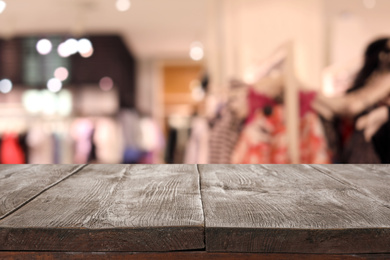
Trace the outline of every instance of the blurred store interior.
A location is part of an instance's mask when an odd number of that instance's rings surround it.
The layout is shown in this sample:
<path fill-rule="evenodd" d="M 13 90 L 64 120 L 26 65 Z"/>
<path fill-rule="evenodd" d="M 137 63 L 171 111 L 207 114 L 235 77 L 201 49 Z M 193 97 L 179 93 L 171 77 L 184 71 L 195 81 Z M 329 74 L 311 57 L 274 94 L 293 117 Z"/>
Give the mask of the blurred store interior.
<path fill-rule="evenodd" d="M 387 76 L 390 65 L 390 1 L 385 0 L 51 0 L 0 0 L 0 164 L 32 163 L 312 163 L 384 163 L 390 161 L 389 101 L 390 81 Z"/>

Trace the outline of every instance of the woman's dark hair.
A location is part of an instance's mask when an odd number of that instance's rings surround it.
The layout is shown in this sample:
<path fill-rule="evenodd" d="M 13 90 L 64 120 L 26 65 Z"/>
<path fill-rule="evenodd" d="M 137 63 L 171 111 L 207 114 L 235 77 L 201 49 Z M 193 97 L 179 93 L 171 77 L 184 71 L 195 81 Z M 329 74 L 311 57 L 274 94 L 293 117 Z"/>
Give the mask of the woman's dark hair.
<path fill-rule="evenodd" d="M 383 66 L 383 62 L 380 58 L 381 54 L 386 54 L 387 56 L 390 52 L 390 48 L 389 44 L 390 42 L 390 38 L 382 38 L 377 40 L 376 40 L 369 45 L 366 50 L 364 56 L 364 64 L 362 68 L 358 73 L 352 86 L 347 92 L 349 93 L 357 90 L 361 88 L 366 84 L 367 80 L 372 74 L 374 72 L 378 70 Z"/>

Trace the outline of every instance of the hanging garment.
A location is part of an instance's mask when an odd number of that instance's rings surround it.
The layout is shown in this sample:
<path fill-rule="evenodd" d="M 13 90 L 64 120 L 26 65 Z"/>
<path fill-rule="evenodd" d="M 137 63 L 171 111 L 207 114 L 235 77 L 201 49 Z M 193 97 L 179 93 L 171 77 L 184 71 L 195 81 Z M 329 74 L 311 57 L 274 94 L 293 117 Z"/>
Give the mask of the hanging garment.
<path fill-rule="evenodd" d="M 122 109 L 119 114 L 119 120 L 120 126 L 122 130 L 123 142 L 124 150 L 122 163 L 138 163 L 142 157 L 144 153 L 142 150 L 141 144 L 142 136 L 140 126 L 140 119 L 138 113 L 134 110 L 126 109 Z"/>
<path fill-rule="evenodd" d="M 323 119 L 329 146 L 332 150 L 332 163 L 372 164 L 383 163 L 390 163 L 390 137 L 389 133 L 390 129 L 390 121 L 387 121 L 377 132 L 372 138 L 372 141 L 365 140 L 363 132 L 355 129 L 355 125 L 357 119 L 353 120 L 345 118 L 336 118 L 331 121 Z"/>
<path fill-rule="evenodd" d="M 73 163 L 73 142 L 72 138 L 69 133 L 68 128 L 64 127 L 62 130 L 57 133 L 59 137 L 61 150 L 61 164 L 69 164 Z"/>
<path fill-rule="evenodd" d="M 24 160 L 26 164 L 29 160 L 29 156 L 27 140 L 27 133 L 23 133 L 18 135 L 18 142 L 21 148 L 22 152 L 24 155 Z"/>
<path fill-rule="evenodd" d="M 25 162 L 25 156 L 20 145 L 18 141 L 18 136 L 15 134 L 11 133 L 7 133 L 2 136 L 1 153 L 1 163 L 4 164 L 24 164 Z"/>
<path fill-rule="evenodd" d="M 142 159 L 141 158 L 141 163 L 146 164 L 158 163 L 161 162 L 160 158 L 162 154 L 163 150 L 165 144 L 163 134 L 160 129 L 156 121 L 149 117 L 145 117 L 140 120 L 141 136 L 142 136 L 141 143 L 142 150 L 146 152 Z"/>
<path fill-rule="evenodd" d="M 376 152 L 380 159 L 381 163 L 388 164 L 390 163 L 390 120 L 388 120 L 376 133 L 373 137 L 372 140 L 373 146 Z M 390 118 L 390 107 L 388 107 L 388 114 Z"/>
<path fill-rule="evenodd" d="M 175 151 L 178 137 L 178 130 L 174 128 L 169 128 L 168 132 L 168 136 L 166 149 L 165 154 L 165 162 L 169 164 L 173 164 L 175 160 Z"/>
<path fill-rule="evenodd" d="M 168 136 L 167 145 L 165 153 L 165 160 L 167 163 L 182 164 L 184 161 L 184 156 L 187 142 L 188 142 L 190 134 L 190 118 L 186 116 L 179 116 L 173 115 L 168 118 Z"/>
<path fill-rule="evenodd" d="M 288 147 L 287 130 L 285 124 L 285 113 L 283 105 L 274 105 L 270 106 L 271 101 L 261 102 L 266 99 L 261 94 L 253 93 L 248 101 L 251 103 L 252 110 L 256 107 L 252 101 L 256 101 L 257 109 L 251 119 L 247 121 L 236 147 L 231 158 L 231 163 L 242 164 L 286 164 L 291 162 L 288 153 Z M 311 109 L 309 103 L 315 96 L 311 93 L 300 93 L 300 122 L 299 126 L 300 138 L 300 159 L 301 163 L 309 163 L 318 164 L 330 162 L 326 141 L 321 123 L 319 118 Z"/>
<path fill-rule="evenodd" d="M 214 164 L 227 164 L 231 162 L 231 156 L 234 149 L 236 145 L 241 131 L 242 125 L 242 120 L 237 117 L 230 109 L 226 107 L 221 111 L 221 115 L 213 122 L 213 126 L 210 132 L 209 147 L 209 163 Z"/>
<path fill-rule="evenodd" d="M 75 144 L 74 163 L 81 164 L 87 163 L 91 153 L 92 149 L 92 140 L 94 128 L 94 125 L 92 121 L 86 118 L 76 119 L 72 124 L 71 129 L 71 136 L 73 137 Z"/>
<path fill-rule="evenodd" d="M 257 111 L 266 107 L 271 107 L 277 105 L 276 101 L 262 94 L 257 93 L 253 88 L 250 88 L 248 92 L 247 101 L 248 103 L 249 111 L 247 119 L 247 123 L 251 122 L 254 118 L 256 114 Z"/>
<path fill-rule="evenodd" d="M 52 137 L 53 147 L 53 160 L 54 164 L 60 164 L 61 162 L 61 142 L 60 135 L 56 133 L 53 133 L 51 137 Z"/>
<path fill-rule="evenodd" d="M 187 144 L 184 162 L 186 164 L 207 164 L 209 161 L 209 126 L 207 121 L 205 118 L 197 116 L 192 120 L 191 127 L 191 133 L 190 138 Z"/>
<path fill-rule="evenodd" d="M 33 125 L 33 126 L 29 131 L 27 135 L 27 144 L 29 148 L 29 159 L 28 164 L 50 164 L 54 163 L 54 147 L 53 138 L 51 138 L 51 135 L 44 123 L 38 123 Z"/>
<path fill-rule="evenodd" d="M 96 122 L 95 131 L 94 135 L 93 140 L 96 146 L 97 163 L 112 164 L 122 163 L 123 151 L 123 143 L 121 130 L 117 122 L 110 118 L 99 118 Z"/>
<path fill-rule="evenodd" d="M 367 142 L 364 137 L 363 131 L 352 131 L 351 135 L 346 143 L 343 147 L 341 161 L 342 163 L 355 164 L 365 163 L 376 164 L 381 163 L 380 157 L 376 154 L 375 149 L 372 142 Z"/>
<path fill-rule="evenodd" d="M 231 162 L 235 164 L 261 164 L 276 163 L 280 164 L 289 163 L 287 155 L 287 140 L 286 129 L 284 125 L 283 110 L 282 106 L 278 105 L 267 109 L 272 109 L 272 113 L 263 109 L 259 109 L 254 115 L 251 121 L 245 125 L 231 158 Z"/>
<path fill-rule="evenodd" d="M 300 162 L 304 164 L 327 164 L 331 163 L 330 153 L 328 148 L 326 139 L 323 127 L 321 121 L 316 113 L 309 111 L 300 119 Z"/>

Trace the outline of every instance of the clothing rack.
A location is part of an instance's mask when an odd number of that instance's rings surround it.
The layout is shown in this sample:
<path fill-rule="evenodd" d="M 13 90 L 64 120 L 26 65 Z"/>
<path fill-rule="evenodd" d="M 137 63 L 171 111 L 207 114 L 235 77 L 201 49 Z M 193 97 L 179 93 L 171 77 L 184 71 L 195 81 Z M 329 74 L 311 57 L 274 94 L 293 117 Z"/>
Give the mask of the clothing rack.
<path fill-rule="evenodd" d="M 300 160 L 299 137 L 299 109 L 298 82 L 295 75 L 294 58 L 294 45 L 293 41 L 288 41 L 283 44 L 274 51 L 269 57 L 262 61 L 260 65 L 254 68 L 254 76 L 252 80 L 256 81 L 270 74 L 275 69 L 280 68 L 284 84 L 283 85 L 284 91 L 282 91 L 286 110 L 286 122 L 288 141 L 288 147 L 289 155 L 291 159 L 291 163 L 299 164 Z"/>
<path fill-rule="evenodd" d="M 284 81 L 285 79 L 284 89 L 285 87 L 284 95 L 284 99 L 286 110 L 286 122 L 288 141 L 288 146 L 290 158 L 292 163 L 296 164 L 300 164 L 299 130 L 299 105 L 298 86 L 295 74 L 294 65 L 294 45 L 292 41 L 285 44 L 287 54 L 284 66 L 283 67 Z"/>

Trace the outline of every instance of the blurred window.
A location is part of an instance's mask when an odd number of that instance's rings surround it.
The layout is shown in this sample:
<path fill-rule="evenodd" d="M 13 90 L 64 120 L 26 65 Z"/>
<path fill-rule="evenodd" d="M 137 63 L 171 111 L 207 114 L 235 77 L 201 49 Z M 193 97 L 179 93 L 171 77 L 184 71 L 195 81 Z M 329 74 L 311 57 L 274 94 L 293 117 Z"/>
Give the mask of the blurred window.
<path fill-rule="evenodd" d="M 62 57 L 59 55 L 57 50 L 59 45 L 64 41 L 63 37 L 55 36 L 45 37 L 51 42 L 52 46 L 51 50 L 47 55 L 43 55 L 38 52 L 36 46 L 39 40 L 43 38 L 33 37 L 29 37 L 23 38 L 22 42 L 22 46 L 23 76 L 23 84 L 33 86 L 46 86 L 48 80 L 54 77 L 54 73 L 57 68 L 61 67 L 65 68 L 69 71 L 71 71 L 71 67 L 70 58 L 66 57 Z M 70 74 L 63 83 L 67 83 L 72 79 Z"/>

